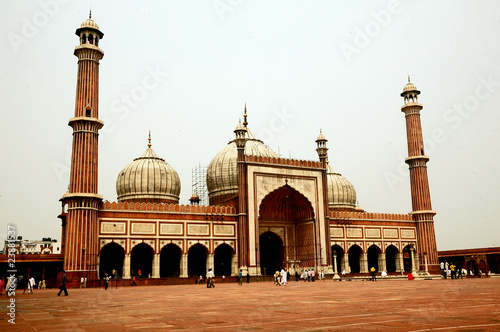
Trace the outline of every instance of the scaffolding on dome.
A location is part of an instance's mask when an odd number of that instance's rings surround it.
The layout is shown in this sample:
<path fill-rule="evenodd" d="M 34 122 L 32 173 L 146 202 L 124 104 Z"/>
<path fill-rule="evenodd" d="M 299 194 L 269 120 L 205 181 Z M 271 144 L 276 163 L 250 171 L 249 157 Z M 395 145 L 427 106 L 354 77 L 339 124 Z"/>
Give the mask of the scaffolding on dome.
<path fill-rule="evenodd" d="M 199 198 L 199 205 L 209 205 L 208 190 L 207 186 L 206 177 L 208 167 L 199 165 L 196 165 L 192 170 L 192 192 L 197 194 Z"/>

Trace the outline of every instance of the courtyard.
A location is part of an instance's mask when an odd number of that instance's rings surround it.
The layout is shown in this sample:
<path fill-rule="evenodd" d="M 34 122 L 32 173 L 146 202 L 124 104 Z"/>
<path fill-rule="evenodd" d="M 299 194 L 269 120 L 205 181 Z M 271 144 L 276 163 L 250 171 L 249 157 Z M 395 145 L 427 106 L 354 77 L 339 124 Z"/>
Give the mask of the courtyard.
<path fill-rule="evenodd" d="M 352 330 L 375 331 L 500 331 L 500 278 L 476 278 L 459 280 L 367 281 L 341 281 L 291 282 L 286 286 L 276 286 L 271 282 L 253 282 L 240 286 L 236 283 L 217 283 L 215 288 L 207 289 L 205 285 L 181 285 L 122 287 L 105 289 L 68 289 L 69 296 L 56 296 L 58 289 L 34 290 L 34 295 L 17 290 L 15 297 L 15 326 L 8 322 L 10 318 L 6 313 L 6 306 L 10 303 L 4 292 L 0 301 L 2 316 L 0 322 L 0 330 L 19 331 L 150 331 L 154 330 L 221 331 L 342 331 Z"/>

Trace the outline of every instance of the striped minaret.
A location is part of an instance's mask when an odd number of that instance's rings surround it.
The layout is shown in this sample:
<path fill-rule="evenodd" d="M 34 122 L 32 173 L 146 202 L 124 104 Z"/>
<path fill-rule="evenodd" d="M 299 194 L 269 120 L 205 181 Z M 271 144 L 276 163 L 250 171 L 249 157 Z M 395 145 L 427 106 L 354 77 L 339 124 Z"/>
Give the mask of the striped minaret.
<path fill-rule="evenodd" d="M 97 277 L 98 263 L 98 208 L 102 198 L 98 194 L 98 132 L 103 126 L 103 122 L 98 119 L 98 102 L 99 62 L 105 53 L 97 46 L 104 35 L 89 14 L 89 19 L 82 23 L 80 28 L 75 31 L 80 40 L 80 45 L 75 48 L 74 54 L 78 59 L 78 68 L 76 94 L 75 111 L 74 117 L 69 120 L 69 124 L 73 129 L 72 157 L 71 162 L 69 189 L 63 198 L 68 207 L 66 222 L 64 229 L 64 267 L 69 280 L 79 280 L 80 276 L 87 275 L 90 281 Z"/>
<path fill-rule="evenodd" d="M 417 235 L 417 248 L 415 248 L 419 257 L 419 270 L 423 271 L 427 270 L 431 273 L 440 273 L 439 266 L 433 217 L 437 213 L 432 210 L 426 163 L 428 162 L 429 157 L 425 155 L 423 138 L 420 117 L 420 112 L 423 107 L 418 102 L 418 96 L 420 93 L 408 77 L 408 83 L 401 94 L 404 99 L 404 104 L 400 109 L 405 113 L 407 134 L 408 152 L 408 156 L 405 160 L 409 166 L 412 204 L 412 216 L 416 223 Z"/>

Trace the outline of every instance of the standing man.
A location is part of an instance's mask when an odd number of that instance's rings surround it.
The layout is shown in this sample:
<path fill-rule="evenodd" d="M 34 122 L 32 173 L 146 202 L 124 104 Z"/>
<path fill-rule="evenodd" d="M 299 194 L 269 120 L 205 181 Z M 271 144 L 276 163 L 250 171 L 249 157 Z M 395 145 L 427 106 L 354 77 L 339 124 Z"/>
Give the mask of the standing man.
<path fill-rule="evenodd" d="M 108 288 L 108 285 L 109 279 L 108 275 L 106 274 L 104 278 L 104 282 L 105 290 L 109 289 Z"/>
<path fill-rule="evenodd" d="M 238 283 L 241 287 L 242 285 L 242 280 L 243 276 L 242 269 L 240 269 L 238 277 L 239 277 L 239 281 Z"/>
<path fill-rule="evenodd" d="M 61 279 L 61 283 L 59 288 L 60 290 L 57 296 L 61 296 L 60 295 L 64 290 L 65 296 L 68 296 L 68 293 L 66 288 L 67 278 L 67 277 L 64 270 L 63 269 Z"/>
<path fill-rule="evenodd" d="M 372 278 L 371 280 L 374 281 L 376 281 L 376 277 L 375 273 L 376 271 L 375 267 L 372 266 L 370 270 Z"/>
<path fill-rule="evenodd" d="M 287 282 L 287 274 L 285 270 L 285 269 L 282 268 L 280 273 L 281 277 L 281 285 L 282 285 L 286 286 Z"/>

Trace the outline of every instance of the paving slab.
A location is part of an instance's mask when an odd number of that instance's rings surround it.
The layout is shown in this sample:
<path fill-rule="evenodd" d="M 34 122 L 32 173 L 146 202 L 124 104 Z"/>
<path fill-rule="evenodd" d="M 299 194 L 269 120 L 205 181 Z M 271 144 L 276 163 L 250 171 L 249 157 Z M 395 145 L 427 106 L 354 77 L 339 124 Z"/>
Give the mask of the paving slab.
<path fill-rule="evenodd" d="M 34 290 L 34 294 L 15 293 L 15 325 L 8 322 L 7 307 L 11 301 L 3 294 L 0 298 L 0 331 L 149 331 L 153 330 L 174 331 L 182 330 L 195 331 L 408 331 L 500 331 L 500 278 L 460 279 L 460 280 L 369 281 L 336 282 L 332 281 L 292 282 L 285 286 L 276 286 L 271 282 L 254 282 L 240 286 L 236 283 L 218 283 L 215 288 L 208 289 L 203 285 L 176 285 L 110 288 L 106 291 L 102 289 L 68 289 L 69 296 L 56 296 L 57 290 Z"/>

